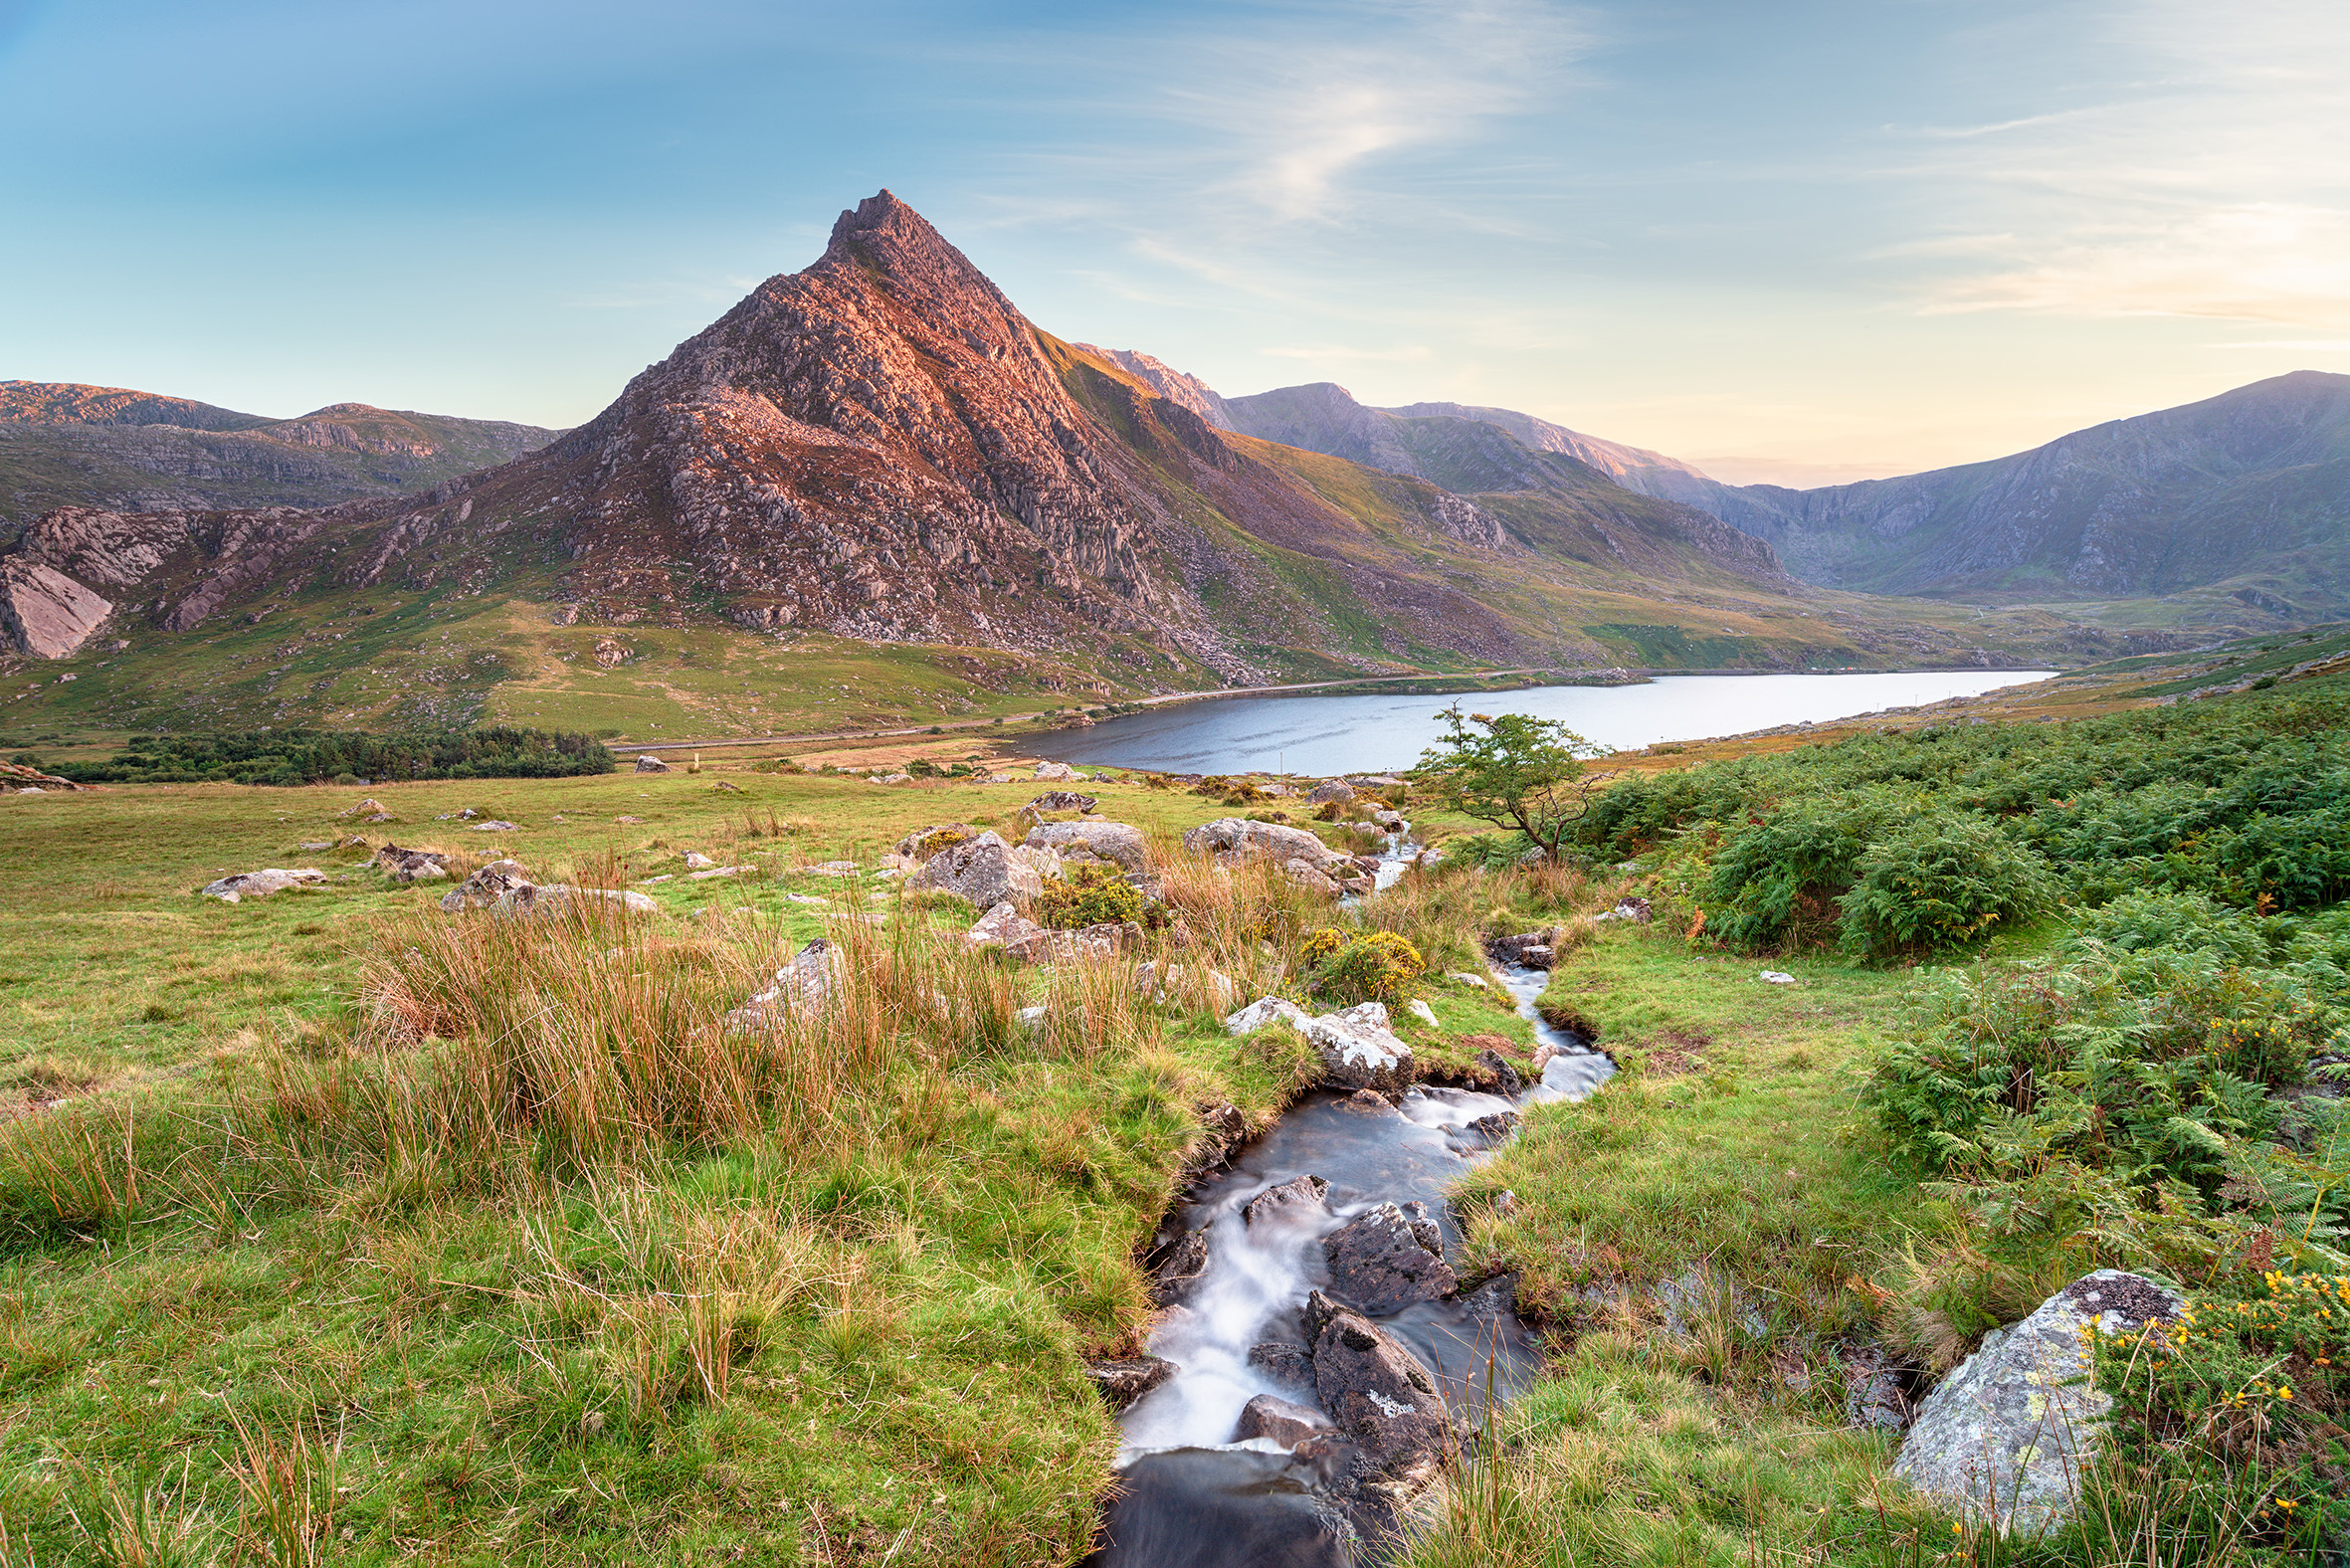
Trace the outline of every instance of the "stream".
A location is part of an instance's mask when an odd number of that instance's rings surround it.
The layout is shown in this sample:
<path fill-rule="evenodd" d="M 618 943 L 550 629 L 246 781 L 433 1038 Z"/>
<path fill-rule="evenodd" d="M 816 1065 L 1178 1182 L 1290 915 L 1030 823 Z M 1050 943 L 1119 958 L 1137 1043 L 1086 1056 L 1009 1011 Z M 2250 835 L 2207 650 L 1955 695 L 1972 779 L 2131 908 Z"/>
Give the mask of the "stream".
<path fill-rule="evenodd" d="M 1470 1124 L 1538 1102 L 1586 1098 L 1616 1070 L 1608 1058 L 1542 1019 L 1533 1007 L 1548 974 L 1504 965 L 1493 971 L 1553 1056 L 1540 1078 L 1513 1095 L 1415 1084 L 1394 1104 L 1369 1095 L 1313 1091 L 1188 1194 L 1161 1231 L 1164 1252 L 1204 1232 L 1206 1263 L 1184 1295 L 1167 1309 L 1147 1348 L 1177 1370 L 1123 1413 L 1119 1492 L 1105 1512 L 1105 1545 L 1088 1560 L 1098 1568 L 1352 1568 L 1378 1560 L 1348 1483 L 1361 1452 L 1338 1433 L 1237 1439 L 1249 1403 L 1266 1395 L 1323 1418 L 1301 1315 L 1310 1291 L 1337 1292 L 1321 1242 L 1350 1221 L 1390 1202 L 1435 1224 L 1449 1263 L 1460 1265 L 1462 1238 L 1445 1193 L 1467 1169 L 1486 1157 L 1497 1136 Z M 1457 1422 L 1474 1427 L 1485 1402 L 1519 1391 L 1538 1368 L 1537 1347 L 1513 1312 L 1513 1279 L 1464 1281 L 1453 1295 L 1366 1317 L 1419 1358 Z M 1402 834 L 1390 844 L 1379 885 L 1401 874 L 1406 858 Z"/>

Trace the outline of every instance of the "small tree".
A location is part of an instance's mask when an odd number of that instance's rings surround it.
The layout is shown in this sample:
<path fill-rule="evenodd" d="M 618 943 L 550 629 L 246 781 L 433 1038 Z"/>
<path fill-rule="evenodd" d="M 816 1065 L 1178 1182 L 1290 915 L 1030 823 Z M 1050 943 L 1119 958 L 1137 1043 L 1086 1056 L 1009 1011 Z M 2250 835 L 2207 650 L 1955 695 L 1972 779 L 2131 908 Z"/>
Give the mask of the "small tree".
<path fill-rule="evenodd" d="M 1584 762 L 1607 752 L 1557 721 L 1517 713 L 1464 715 L 1458 702 L 1439 713 L 1449 726 L 1442 743 L 1423 752 L 1419 773 L 1446 807 L 1498 827 L 1515 828 L 1554 861 L 1602 780 L 1587 773 Z"/>

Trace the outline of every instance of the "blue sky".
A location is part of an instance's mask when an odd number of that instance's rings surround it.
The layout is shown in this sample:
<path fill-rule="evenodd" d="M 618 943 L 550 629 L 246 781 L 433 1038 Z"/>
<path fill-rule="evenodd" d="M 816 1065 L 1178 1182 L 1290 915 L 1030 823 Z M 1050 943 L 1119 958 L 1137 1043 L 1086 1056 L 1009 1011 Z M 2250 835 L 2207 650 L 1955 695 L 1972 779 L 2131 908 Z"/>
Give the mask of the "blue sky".
<path fill-rule="evenodd" d="M 574 424 L 765 276 L 811 262 L 839 209 L 886 184 L 926 214 L 1050 331 L 1154 353 L 1233 394 L 1327 378 L 1381 404 L 1437 397 L 1507 405 L 1697 462 L 1726 478 L 1811 483 L 1972 460 L 2298 367 L 2350 371 L 2350 7 L 2307 0 L 1905 0 L 1595 4 L 937 4 L 301 3 L 0 0 L 0 376 L 130 385 L 282 416 L 336 401 Z"/>

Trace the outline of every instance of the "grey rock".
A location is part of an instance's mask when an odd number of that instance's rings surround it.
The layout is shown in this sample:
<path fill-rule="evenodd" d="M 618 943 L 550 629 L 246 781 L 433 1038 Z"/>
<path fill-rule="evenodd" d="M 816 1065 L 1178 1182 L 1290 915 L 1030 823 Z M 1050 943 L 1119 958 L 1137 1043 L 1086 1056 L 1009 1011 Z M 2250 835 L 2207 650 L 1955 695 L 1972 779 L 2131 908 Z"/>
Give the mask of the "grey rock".
<path fill-rule="evenodd" d="M 1333 802 L 1349 804 L 1355 800 L 1356 792 L 1353 787 L 1342 780 L 1329 780 L 1317 786 L 1306 798 L 1309 804 L 1318 805 Z"/>
<path fill-rule="evenodd" d="M 830 941 L 819 937 L 802 946 L 790 962 L 775 972 L 775 985 L 753 996 L 744 1006 L 727 1015 L 729 1023 L 750 1028 L 762 1025 L 793 1009 L 817 1006 L 829 999 L 839 987 L 841 955 Z"/>
<path fill-rule="evenodd" d="M 1196 854 L 1228 854 L 1246 858 L 1267 857 L 1283 864 L 1300 859 L 1318 870 L 1334 858 L 1332 853 L 1315 834 L 1302 829 L 1236 818 L 1217 819 L 1187 832 L 1182 841 L 1184 849 Z"/>
<path fill-rule="evenodd" d="M 523 864 L 511 859 L 502 859 L 483 866 L 443 897 L 440 907 L 449 912 L 491 907 L 516 887 L 534 886 Z"/>
<path fill-rule="evenodd" d="M 1270 1439 L 1285 1448 L 1295 1448 L 1298 1444 L 1319 1434 L 1334 1430 L 1332 1422 L 1319 1411 L 1271 1395 L 1257 1395 L 1244 1406 L 1232 1441 L 1243 1442 L 1259 1439 Z"/>
<path fill-rule="evenodd" d="M 1091 1363 L 1087 1368 L 1088 1375 L 1113 1413 L 1122 1413 L 1171 1378 L 1177 1369 L 1176 1364 L 1156 1356 Z"/>
<path fill-rule="evenodd" d="M 1489 1145 L 1497 1144 L 1503 1141 L 1515 1131 L 1521 1119 L 1516 1111 L 1502 1110 L 1469 1121 L 1464 1130 L 1480 1138 Z"/>
<path fill-rule="evenodd" d="M 1431 1373 L 1407 1347 L 1366 1318 L 1316 1290 L 1309 1295 L 1302 1319 L 1311 1343 L 1317 1399 L 1340 1433 L 1355 1443 L 1373 1468 L 1395 1474 L 1418 1476 L 1432 1473 L 1454 1447 L 1454 1424 Z"/>
<path fill-rule="evenodd" d="M 965 941 L 974 946 L 1008 947 L 1047 934 L 1044 926 L 1021 915 L 1015 904 L 1005 900 L 990 907 L 965 933 Z"/>
<path fill-rule="evenodd" d="M 917 865 L 951 844 L 976 838 L 982 830 L 963 822 L 927 825 L 902 837 L 894 846 L 894 855 Z"/>
<path fill-rule="evenodd" d="M 1901 1381 L 1883 1351 L 1870 1348 L 1849 1350 L 1841 1360 L 1846 1393 L 1846 1424 L 1863 1430 L 1899 1431 L 1910 1419 L 1911 1407 Z"/>
<path fill-rule="evenodd" d="M 1155 1273 L 1151 1295 L 1159 1306 L 1173 1305 L 1189 1293 L 1206 1270 L 1209 1258 L 1208 1232 L 1214 1228 L 1212 1221 L 1209 1226 L 1187 1233 L 1177 1241 Z"/>
<path fill-rule="evenodd" d="M 1322 896 L 1336 898 L 1344 889 L 1343 885 L 1312 863 L 1301 857 L 1294 857 L 1282 863 L 1282 873 L 1290 881 Z M 1349 877 L 1349 883 L 1361 880 Z"/>
<path fill-rule="evenodd" d="M 449 875 L 446 856 L 438 852 L 408 849 L 387 843 L 375 852 L 370 864 L 386 873 L 393 881 L 403 883 L 443 878 Z"/>
<path fill-rule="evenodd" d="M 1139 922 L 1130 921 L 1119 923 L 1106 922 L 1072 930 L 1038 928 L 1037 933 L 1005 943 L 1005 951 L 1016 960 L 1036 964 L 1054 964 L 1091 958 L 1107 958 L 1141 947 L 1145 936 Z"/>
<path fill-rule="evenodd" d="M 1533 968 L 1550 968 L 1554 953 L 1557 933 L 1554 929 L 1488 938 L 1485 945 L 1489 955 L 1497 961 Z M 1529 953 L 1537 954 L 1539 958 L 1529 957 Z"/>
<path fill-rule="evenodd" d="M 2067 1519 L 2079 1502 L 2079 1476 L 2102 1439 L 2111 1399 L 2090 1381 L 2086 1329 L 2113 1335 L 2133 1333 L 2152 1320 L 2175 1318 L 2186 1306 L 2179 1294 L 2141 1275 L 2108 1270 L 2092 1273 L 2053 1295 L 2024 1320 L 1967 1359 L 1925 1400 L 1892 1470 L 1917 1489 L 2008 1531 L 2039 1532 Z"/>
<path fill-rule="evenodd" d="M 1065 782 L 1078 781 L 1079 774 L 1068 764 L 1056 762 L 1045 762 L 1038 765 L 1032 776 L 1036 781 Z"/>
<path fill-rule="evenodd" d="M 1498 1092 L 1513 1096 L 1523 1088 L 1523 1081 L 1513 1065 L 1493 1050 L 1487 1049 L 1479 1052 L 1473 1060 L 1474 1067 L 1498 1085 Z"/>
<path fill-rule="evenodd" d="M 1051 791 L 1032 799 L 1024 809 L 1028 813 L 1038 815 L 1061 812 L 1092 812 L 1099 806 L 1097 797 L 1071 791 Z"/>
<path fill-rule="evenodd" d="M 957 894 L 983 910 L 1008 900 L 1023 900 L 1035 897 L 1042 890 L 1042 877 L 1033 867 L 1014 857 L 1010 845 L 990 830 L 977 837 L 939 850 L 905 881 L 908 889 L 934 889 Z"/>
<path fill-rule="evenodd" d="M 1133 982 L 1135 993 L 1146 1000 L 1155 1000 L 1180 1005 L 1202 996 L 1219 1014 L 1231 1007 L 1238 993 L 1237 985 L 1228 975 L 1211 968 L 1146 961 L 1136 967 Z"/>
<path fill-rule="evenodd" d="M 1322 1209 L 1330 1183 L 1317 1175 L 1301 1174 L 1285 1182 L 1271 1186 L 1251 1200 L 1242 1210 L 1243 1223 L 1254 1226 L 1291 1216 L 1303 1211 Z"/>
<path fill-rule="evenodd" d="M 1312 1020 L 1312 1015 L 1296 1004 L 1280 998 L 1265 997 L 1227 1016 L 1224 1022 L 1229 1033 L 1236 1036 L 1249 1034 L 1275 1022 L 1284 1022 L 1302 1032 Z"/>
<path fill-rule="evenodd" d="M 1062 850 L 1077 845 L 1098 859 L 1116 864 L 1122 870 L 1133 875 L 1146 871 L 1146 840 L 1142 829 L 1124 823 L 1106 822 L 1041 823 L 1025 835 L 1026 848 Z"/>
<path fill-rule="evenodd" d="M 1330 1293 L 1375 1316 L 1391 1314 L 1416 1301 L 1435 1299 L 1451 1292 L 1459 1282 L 1444 1255 L 1439 1233 L 1432 1220 L 1407 1216 L 1395 1203 L 1383 1203 L 1352 1219 L 1322 1242 L 1331 1276 Z"/>
<path fill-rule="evenodd" d="M 1387 1094 L 1400 1094 L 1413 1078 L 1414 1063 L 1412 1048 L 1389 1030 L 1385 1007 L 1373 1001 L 1339 1013 L 1313 1017 L 1302 1030 L 1323 1061 L 1323 1083 L 1344 1088 L 1371 1088 Z"/>
<path fill-rule="evenodd" d="M 236 903 L 248 898 L 266 897 L 289 888 L 323 884 L 327 880 L 325 874 L 315 869 L 284 869 L 270 868 L 220 879 L 199 889 L 201 895 Z"/>
<path fill-rule="evenodd" d="M 672 771 L 671 766 L 656 755 L 641 754 L 635 759 L 634 772 L 641 774 L 654 773 L 667 773 Z"/>
<path fill-rule="evenodd" d="M 1279 1341 L 1269 1341 L 1254 1345 L 1248 1353 L 1247 1362 L 1280 1383 L 1302 1389 L 1311 1389 L 1314 1385 L 1312 1354 L 1306 1346 Z"/>

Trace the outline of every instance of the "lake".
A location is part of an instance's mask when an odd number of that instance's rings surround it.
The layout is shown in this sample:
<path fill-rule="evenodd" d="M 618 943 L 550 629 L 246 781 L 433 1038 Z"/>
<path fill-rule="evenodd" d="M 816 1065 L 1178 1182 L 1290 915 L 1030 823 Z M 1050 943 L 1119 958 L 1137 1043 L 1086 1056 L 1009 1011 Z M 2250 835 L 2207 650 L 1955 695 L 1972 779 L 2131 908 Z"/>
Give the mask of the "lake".
<path fill-rule="evenodd" d="M 1225 773 L 1261 770 L 1324 776 L 1407 767 L 1440 737 L 1439 711 L 1458 699 L 1468 711 L 1518 712 L 1560 720 L 1591 741 L 1622 751 L 1662 741 L 1704 739 L 1803 721 L 1820 722 L 1983 692 L 2048 678 L 2050 671 L 1963 671 L 1854 674 L 1661 677 L 1646 685 L 1610 687 L 1563 686 L 1456 695 L 1305 694 L 1292 696 L 1217 698 L 1175 704 L 1040 737 L 1028 747 L 1036 755 L 1068 761 L 1178 772 Z"/>

